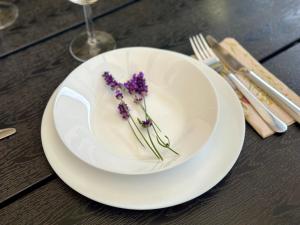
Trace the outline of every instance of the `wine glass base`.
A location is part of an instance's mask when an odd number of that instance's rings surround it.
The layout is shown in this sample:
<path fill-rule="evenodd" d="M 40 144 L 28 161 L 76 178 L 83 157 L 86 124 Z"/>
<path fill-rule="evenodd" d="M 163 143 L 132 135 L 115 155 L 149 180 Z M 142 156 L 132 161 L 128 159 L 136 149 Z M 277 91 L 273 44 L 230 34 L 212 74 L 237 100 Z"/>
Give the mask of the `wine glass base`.
<path fill-rule="evenodd" d="M 17 18 L 19 13 L 18 8 L 16 5 L 8 2 L 4 2 L 0 1 L 0 30 L 1 30 L 13 24 Z"/>
<path fill-rule="evenodd" d="M 107 51 L 112 50 L 116 48 L 116 42 L 113 37 L 109 34 L 105 32 L 99 31 L 95 31 L 95 41 L 91 43 L 88 39 L 88 37 L 87 33 L 82 33 L 78 36 L 73 39 L 70 45 L 69 50 L 72 56 L 79 61 L 83 62 L 97 55 Z"/>

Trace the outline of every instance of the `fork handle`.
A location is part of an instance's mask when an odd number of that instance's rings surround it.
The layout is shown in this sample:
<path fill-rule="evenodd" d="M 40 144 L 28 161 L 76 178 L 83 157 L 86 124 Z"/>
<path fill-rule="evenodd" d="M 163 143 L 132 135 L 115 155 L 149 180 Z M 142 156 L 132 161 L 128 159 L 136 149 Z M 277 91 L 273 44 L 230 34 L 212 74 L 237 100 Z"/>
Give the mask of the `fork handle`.
<path fill-rule="evenodd" d="M 251 71 L 241 71 L 246 75 L 259 87 L 264 91 L 278 104 L 285 110 L 299 123 L 300 123 L 300 107 L 298 106 L 277 90 L 265 81 L 259 76 L 254 72 L 250 70 Z"/>
<path fill-rule="evenodd" d="M 281 133 L 285 132 L 288 128 L 286 124 L 274 114 L 270 111 L 268 107 L 267 107 L 242 83 L 237 76 L 231 73 L 229 75 L 228 73 L 228 78 L 234 83 L 237 88 L 247 99 L 255 109 L 261 117 L 268 125 L 274 132 Z"/>

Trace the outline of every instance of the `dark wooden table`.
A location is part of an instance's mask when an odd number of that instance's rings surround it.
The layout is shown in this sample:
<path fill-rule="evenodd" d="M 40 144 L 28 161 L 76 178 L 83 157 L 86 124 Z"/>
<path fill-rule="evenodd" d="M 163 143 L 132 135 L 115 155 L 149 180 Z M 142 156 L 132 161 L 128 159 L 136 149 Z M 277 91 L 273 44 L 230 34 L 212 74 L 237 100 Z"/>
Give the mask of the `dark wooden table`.
<path fill-rule="evenodd" d="M 149 211 L 138 211 L 118 209 L 94 202 L 73 191 L 61 181 L 51 169 L 44 155 L 40 138 L 40 128 L 43 111 L 51 94 L 59 84 L 79 63 L 70 56 L 67 46 L 74 35 L 84 29 L 80 7 L 63 0 L 44 1 L 40 0 L 10 0 L 17 4 L 20 10 L 20 17 L 14 25 L 0 32 L 1 43 L 0 48 L 0 127 L 17 127 L 17 134 L 0 142 L 0 224 L 173 224 L 232 224 L 251 225 L 256 224 L 300 225 L 300 129 L 298 125 L 292 125 L 286 134 L 273 136 L 263 141 L 248 125 L 243 150 L 237 162 L 229 174 L 216 186 L 205 194 L 189 202 L 169 208 Z M 131 46 L 149 46 L 172 50 L 187 54 L 193 53 L 188 41 L 188 36 L 200 32 L 213 35 L 220 39 L 230 36 L 235 38 L 270 70 L 300 95 L 300 1 L 295 0 L 154 0 L 100 0 L 94 7 L 96 26 L 112 33 L 117 39 L 118 47 Z"/>

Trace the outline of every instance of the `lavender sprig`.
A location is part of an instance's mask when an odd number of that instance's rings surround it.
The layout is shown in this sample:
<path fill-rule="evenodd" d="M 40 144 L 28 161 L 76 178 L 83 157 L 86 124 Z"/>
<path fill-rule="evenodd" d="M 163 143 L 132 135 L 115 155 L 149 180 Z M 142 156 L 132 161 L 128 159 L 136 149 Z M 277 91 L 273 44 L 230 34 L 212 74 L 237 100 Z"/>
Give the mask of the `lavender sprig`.
<path fill-rule="evenodd" d="M 157 143 L 162 147 L 171 150 L 174 154 L 180 155 L 170 147 L 170 142 L 168 136 L 164 135 L 167 141 L 164 141 L 160 134 L 161 130 L 147 112 L 147 109 L 145 99 L 148 93 L 148 87 L 146 81 L 142 72 L 133 75 L 132 78 L 123 84 L 122 84 L 115 80 L 113 76 L 109 72 L 105 72 L 103 75 L 106 85 L 110 87 L 114 92 L 115 98 L 121 102 L 118 105 L 118 109 L 119 113 L 124 120 L 127 120 L 132 131 L 139 142 L 143 147 L 145 147 L 143 143 L 139 137 L 140 136 L 145 143 L 150 149 L 153 153 L 158 159 L 163 160 L 163 159 L 153 140 L 151 135 L 150 128 L 155 132 L 156 138 Z M 140 119 L 136 119 L 141 126 L 141 127 L 146 129 L 149 141 L 145 136 L 130 114 L 129 106 L 125 102 L 123 92 L 121 92 L 125 90 L 134 98 L 134 102 L 140 105 L 145 115 L 145 120 L 141 121 Z M 144 105 L 140 103 L 143 101 Z M 159 132 L 156 130 L 158 128 Z M 136 132 L 137 129 L 138 135 Z"/>
<path fill-rule="evenodd" d="M 147 132 L 150 140 L 151 142 L 151 136 L 148 127 L 152 127 L 156 135 L 156 138 L 159 145 L 170 150 L 176 154 L 178 155 L 178 153 L 171 148 L 170 147 L 170 143 L 169 138 L 165 135 L 164 135 L 167 140 L 168 141 L 163 141 L 162 139 L 156 130 L 155 127 L 161 132 L 161 130 L 158 125 L 154 121 L 147 112 L 145 97 L 148 93 L 148 86 L 146 85 L 146 81 L 142 72 L 133 75 L 132 79 L 128 80 L 124 85 L 130 95 L 134 96 L 134 102 L 139 104 L 145 114 L 145 121 L 139 121 L 139 123 L 143 126 L 141 127 L 147 128 Z M 144 106 L 140 103 L 143 99 Z M 152 143 L 154 148 L 156 148 L 152 141 L 151 143 Z M 154 124 L 154 126 L 151 125 Z"/>

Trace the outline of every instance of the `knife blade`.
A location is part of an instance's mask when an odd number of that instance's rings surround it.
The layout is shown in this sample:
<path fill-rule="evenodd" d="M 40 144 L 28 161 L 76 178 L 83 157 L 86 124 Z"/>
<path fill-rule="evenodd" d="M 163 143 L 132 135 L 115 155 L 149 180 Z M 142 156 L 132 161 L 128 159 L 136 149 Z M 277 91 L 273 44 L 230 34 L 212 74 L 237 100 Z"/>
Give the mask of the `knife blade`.
<path fill-rule="evenodd" d="M 206 38 L 209 45 L 217 56 L 225 66 L 235 73 L 239 73 L 240 74 L 245 75 L 253 82 L 264 91 L 279 105 L 286 110 L 288 114 L 294 118 L 300 124 L 300 107 L 293 102 L 272 86 L 265 81 L 258 75 L 253 71 L 248 69 L 242 64 L 224 48 L 211 36 L 207 36 Z"/>
<path fill-rule="evenodd" d="M 4 129 L 0 129 L 0 140 L 7 137 L 12 135 L 16 133 L 16 129 L 14 128 L 8 128 Z"/>

